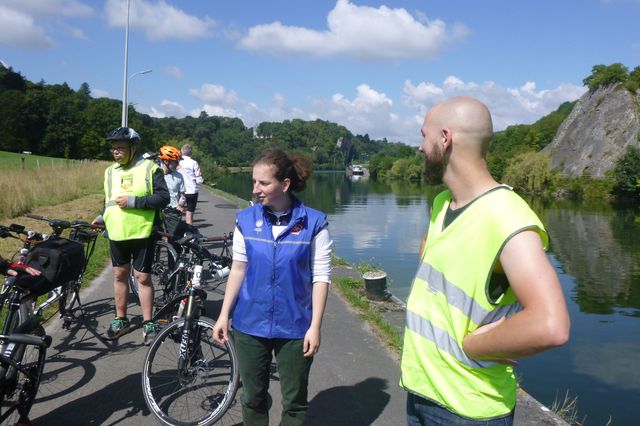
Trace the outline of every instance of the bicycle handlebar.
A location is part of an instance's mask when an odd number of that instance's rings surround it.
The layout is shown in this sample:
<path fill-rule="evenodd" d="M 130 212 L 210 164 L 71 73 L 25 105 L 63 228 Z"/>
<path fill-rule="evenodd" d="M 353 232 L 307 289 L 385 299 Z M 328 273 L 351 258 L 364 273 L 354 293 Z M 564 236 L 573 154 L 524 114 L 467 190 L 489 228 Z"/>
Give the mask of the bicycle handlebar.
<path fill-rule="evenodd" d="M 179 245 L 184 245 L 188 243 L 199 244 L 210 242 L 218 242 L 223 241 L 225 242 L 232 238 L 233 233 L 231 231 L 229 234 L 225 234 L 221 236 L 211 237 L 206 237 L 200 236 L 196 234 L 188 234 L 176 240 L 175 243 Z"/>

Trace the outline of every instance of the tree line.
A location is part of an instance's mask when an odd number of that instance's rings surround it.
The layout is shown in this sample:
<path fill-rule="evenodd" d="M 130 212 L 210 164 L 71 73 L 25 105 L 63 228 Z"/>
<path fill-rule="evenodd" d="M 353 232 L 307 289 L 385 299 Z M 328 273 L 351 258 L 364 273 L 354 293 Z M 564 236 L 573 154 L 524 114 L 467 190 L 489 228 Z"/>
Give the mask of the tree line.
<path fill-rule="evenodd" d="M 194 156 L 202 162 L 218 167 L 233 166 L 247 166 L 256 155 L 267 146 L 276 146 L 291 152 L 300 152 L 312 157 L 317 169 L 342 169 L 351 162 L 366 162 L 369 157 L 379 152 L 395 153 L 400 146 L 412 150 L 405 144 L 372 139 L 367 135 L 355 135 L 343 126 L 323 120 L 307 121 L 297 119 L 280 122 L 263 122 L 254 128 L 247 128 L 239 118 L 209 116 L 204 110 L 199 117 L 169 118 L 156 118 L 139 113 L 129 105 L 129 125 L 141 135 L 143 149 L 153 151 L 166 144 L 178 146 L 188 143 L 194 145 Z M 36 83 L 27 80 L 18 72 L 0 65 L 0 150 L 18 152 L 27 151 L 48 156 L 78 159 L 111 159 L 109 145 L 105 140 L 106 133 L 120 124 L 122 105 L 121 101 L 107 98 L 93 98 L 88 84 L 84 83 L 75 91 L 66 84 L 47 84 L 43 81 Z"/>
<path fill-rule="evenodd" d="M 258 153 L 267 147 L 273 146 L 311 156 L 316 169 L 342 169 L 350 163 L 367 163 L 372 179 L 384 180 L 421 181 L 423 173 L 423 158 L 414 147 L 398 142 L 371 139 L 368 135 L 355 135 L 343 126 L 324 120 L 306 121 L 298 119 L 261 123 L 254 128 L 247 128 L 239 118 L 210 116 L 204 111 L 198 116 L 155 118 L 138 112 L 129 106 L 129 125 L 141 133 L 143 149 L 156 152 L 160 146 L 168 144 L 180 147 L 187 142 L 193 145 L 195 158 L 201 162 L 205 177 L 212 179 L 228 166 L 248 166 Z M 17 152 L 26 151 L 49 156 L 78 159 L 112 159 L 104 136 L 120 123 L 122 103 L 118 100 L 92 97 L 89 85 L 85 82 L 75 91 L 66 84 L 32 83 L 17 72 L 0 64 L 0 150 Z M 551 172 L 548 158 L 538 152 L 551 142 L 561 124 L 574 107 L 575 102 L 565 102 L 556 110 L 530 125 L 513 125 L 494 135 L 488 154 L 488 165 L 493 177 L 502 182 L 507 178 L 520 190 L 533 193 L 554 190 L 558 187 L 558 177 Z M 640 66 L 630 72 L 622 64 L 596 65 L 583 83 L 591 90 L 609 84 L 623 84 L 629 91 L 636 91 L 640 83 Z M 640 195 L 640 164 L 634 151 L 628 154 L 614 172 L 615 181 L 609 188 Z"/>

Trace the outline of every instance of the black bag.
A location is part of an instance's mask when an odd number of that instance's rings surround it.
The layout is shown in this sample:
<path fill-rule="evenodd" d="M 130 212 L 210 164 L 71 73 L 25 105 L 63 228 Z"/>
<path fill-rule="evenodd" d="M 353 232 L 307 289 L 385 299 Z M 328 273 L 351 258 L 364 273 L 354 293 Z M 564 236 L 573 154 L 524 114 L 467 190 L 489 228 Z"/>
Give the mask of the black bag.
<path fill-rule="evenodd" d="M 25 263 L 29 266 L 42 272 L 41 277 L 33 277 L 23 276 L 21 281 L 26 281 L 19 284 L 22 288 L 27 288 L 36 294 L 44 294 L 56 287 L 77 279 L 81 274 L 85 261 L 84 248 L 81 243 L 64 238 L 54 238 L 40 243 L 31 249 L 27 256 Z"/>

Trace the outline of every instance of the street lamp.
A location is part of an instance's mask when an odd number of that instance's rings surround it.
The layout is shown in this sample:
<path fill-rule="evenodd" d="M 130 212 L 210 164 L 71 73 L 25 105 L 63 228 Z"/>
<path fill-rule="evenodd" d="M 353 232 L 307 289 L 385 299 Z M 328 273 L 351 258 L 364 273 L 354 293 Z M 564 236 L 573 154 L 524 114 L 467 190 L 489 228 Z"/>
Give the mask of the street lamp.
<path fill-rule="evenodd" d="M 128 111 L 127 98 L 127 93 L 128 71 L 128 42 L 129 22 L 130 0 L 127 0 L 127 9 L 125 31 L 125 38 L 124 61 L 124 67 L 123 90 L 122 115 L 121 120 L 121 127 L 127 127 L 128 122 L 127 109 Z"/>
<path fill-rule="evenodd" d="M 128 127 L 128 110 L 127 97 L 126 88 L 125 90 L 123 108 L 123 115 L 124 115 L 122 128 L 123 127 Z M 129 76 L 127 80 L 129 80 L 132 78 L 137 75 L 141 75 L 150 73 L 154 70 L 150 69 L 146 69 L 148 70 L 144 70 L 136 72 Z"/>
<path fill-rule="evenodd" d="M 130 0 L 127 0 L 127 12 L 126 16 L 125 37 L 124 60 L 123 94 L 122 112 L 121 123 L 121 127 L 128 127 L 128 101 L 127 97 L 128 91 L 128 80 L 136 75 L 141 74 L 146 74 L 152 72 L 152 70 L 139 71 L 135 73 L 128 77 L 128 49 L 130 5 Z"/>

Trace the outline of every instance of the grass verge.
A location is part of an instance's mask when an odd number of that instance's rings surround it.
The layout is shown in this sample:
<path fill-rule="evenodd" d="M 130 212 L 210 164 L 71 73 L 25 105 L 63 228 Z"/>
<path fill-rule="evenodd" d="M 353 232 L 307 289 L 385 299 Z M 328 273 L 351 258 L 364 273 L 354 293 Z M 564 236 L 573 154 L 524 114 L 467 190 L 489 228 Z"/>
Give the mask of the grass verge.
<path fill-rule="evenodd" d="M 363 280 L 349 277 L 335 277 L 332 281 L 335 286 L 349 303 L 357 310 L 361 318 L 367 321 L 373 327 L 384 342 L 395 352 L 399 354 L 402 348 L 402 334 L 390 323 L 386 320 L 377 306 L 366 298 Z"/>
<path fill-rule="evenodd" d="M 76 199 L 65 203 L 33 209 L 30 213 L 57 219 L 72 220 L 77 219 L 90 221 L 101 211 L 103 203 L 103 197 L 100 193 Z M 109 258 L 109 245 L 107 239 L 99 235 L 97 239 L 94 252 L 87 266 L 84 277 L 83 287 L 88 286 L 92 279 L 99 275 L 105 267 Z M 7 225 L 14 223 L 24 225 L 26 229 L 33 230 L 43 233 L 49 233 L 51 230 L 46 222 L 31 219 L 23 216 L 10 219 L 3 219 L 1 223 Z M 14 257 L 22 246 L 20 241 L 8 238 L 0 240 L 0 255 L 8 259 Z M 55 317 L 58 310 L 56 303 L 44 313 L 44 317 L 48 319 Z M 46 299 L 46 294 L 37 301 L 41 302 Z M 68 236 L 67 232 L 62 236 Z"/>

